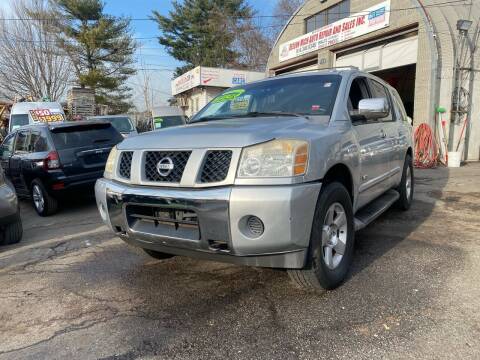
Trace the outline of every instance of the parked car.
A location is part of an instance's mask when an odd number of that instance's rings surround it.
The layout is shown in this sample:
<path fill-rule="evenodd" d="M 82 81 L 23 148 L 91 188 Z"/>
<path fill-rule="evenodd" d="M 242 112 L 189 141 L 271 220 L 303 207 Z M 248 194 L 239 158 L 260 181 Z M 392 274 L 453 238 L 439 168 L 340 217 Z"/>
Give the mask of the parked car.
<path fill-rule="evenodd" d="M 0 245 L 8 245 L 16 243 L 20 241 L 22 237 L 23 231 L 19 208 L 17 197 L 14 189 L 8 182 L 4 175 L 3 169 L 0 166 Z"/>
<path fill-rule="evenodd" d="M 13 105 L 10 113 L 9 132 L 13 131 L 22 126 L 38 123 L 49 122 L 54 122 L 65 121 L 65 115 L 61 104 L 57 102 L 18 102 Z"/>
<path fill-rule="evenodd" d="M 187 120 L 182 109 L 178 107 L 172 106 L 159 106 L 152 109 L 152 118 L 153 120 L 152 125 L 152 129 L 155 130 L 163 129 L 175 126 L 185 125 Z"/>
<path fill-rule="evenodd" d="M 122 136 L 109 122 L 91 121 L 80 121 L 78 122 L 48 123 L 24 126 L 8 135 L 0 148 L 0 162 L 5 171 L 6 175 L 12 182 L 19 196 L 31 198 L 36 211 L 40 216 L 47 216 L 56 212 L 58 205 L 58 199 L 64 194 L 70 192 L 88 190 L 92 191 L 95 181 L 102 176 L 108 155 L 113 146 L 123 140 Z"/>
<path fill-rule="evenodd" d="M 121 133 L 124 138 L 130 136 L 138 134 L 137 130 L 131 118 L 125 115 L 107 115 L 105 116 L 96 116 L 88 117 L 88 120 L 100 120 L 109 122 Z"/>
<path fill-rule="evenodd" d="M 352 260 L 354 249 L 354 232 L 366 226 L 394 204 L 404 210 L 409 208 L 413 198 L 412 129 L 397 91 L 379 78 L 357 70 L 340 70 L 336 69 L 279 76 L 229 89 L 215 98 L 193 118 L 188 125 L 140 135 L 126 140 L 111 150 L 103 178 L 96 182 L 96 198 L 101 217 L 120 238 L 157 258 L 182 255 L 248 265 L 287 269 L 294 282 L 301 286 L 316 289 L 334 289 L 344 280 Z"/>

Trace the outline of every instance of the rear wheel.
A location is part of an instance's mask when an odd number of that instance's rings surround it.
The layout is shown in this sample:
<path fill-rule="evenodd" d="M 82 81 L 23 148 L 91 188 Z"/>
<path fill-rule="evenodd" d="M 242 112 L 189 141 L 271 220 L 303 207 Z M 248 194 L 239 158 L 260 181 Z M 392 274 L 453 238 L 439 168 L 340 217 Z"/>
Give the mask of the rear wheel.
<path fill-rule="evenodd" d="M 152 250 L 148 249 L 143 249 L 148 255 L 156 259 L 157 259 L 161 260 L 170 258 L 176 256 L 174 255 L 165 253 Z"/>
<path fill-rule="evenodd" d="M 347 190 L 342 184 L 335 182 L 326 185 L 323 189 L 317 202 L 312 228 L 308 258 L 306 267 L 301 270 L 288 270 L 290 277 L 296 285 L 310 290 L 333 289 L 337 287 L 342 283 L 346 276 L 353 257 L 354 241 L 354 220 L 351 199 Z"/>
<path fill-rule="evenodd" d="M 401 182 L 397 189 L 400 195 L 398 201 L 397 199 L 396 205 L 399 209 L 404 210 L 408 210 L 410 207 L 413 199 L 414 185 L 413 165 L 411 156 L 407 155 L 405 159 L 404 167 L 403 169 Z"/>
<path fill-rule="evenodd" d="M 32 181 L 31 188 L 31 192 L 32 202 L 35 209 L 40 216 L 48 216 L 54 214 L 58 209 L 58 201 L 49 194 L 40 180 L 36 179 Z"/>
<path fill-rule="evenodd" d="M 6 225 L 1 229 L 2 233 L 0 237 L 0 245 L 8 245 L 17 243 L 21 240 L 23 233 L 23 229 L 21 219 L 18 213 L 14 222 L 10 224 Z"/>

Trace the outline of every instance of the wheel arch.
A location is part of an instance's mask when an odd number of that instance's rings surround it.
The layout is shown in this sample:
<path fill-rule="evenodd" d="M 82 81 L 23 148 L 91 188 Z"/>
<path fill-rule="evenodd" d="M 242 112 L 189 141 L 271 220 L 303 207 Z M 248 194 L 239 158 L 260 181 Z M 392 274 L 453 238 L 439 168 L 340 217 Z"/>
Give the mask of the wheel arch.
<path fill-rule="evenodd" d="M 352 173 L 347 165 L 340 163 L 336 163 L 328 169 L 323 178 L 322 181 L 323 184 L 327 184 L 335 181 L 339 182 L 344 185 L 348 192 L 350 196 L 353 205 L 354 202 L 354 183 Z"/>

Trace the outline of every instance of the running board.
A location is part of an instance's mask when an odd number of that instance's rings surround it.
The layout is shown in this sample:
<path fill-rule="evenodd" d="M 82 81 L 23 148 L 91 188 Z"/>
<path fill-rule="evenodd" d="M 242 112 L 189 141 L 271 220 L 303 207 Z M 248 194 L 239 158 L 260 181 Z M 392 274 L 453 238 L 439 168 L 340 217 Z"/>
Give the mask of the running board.
<path fill-rule="evenodd" d="M 376 219 L 390 207 L 400 196 L 398 192 L 394 190 L 389 190 L 366 206 L 359 210 L 355 215 L 355 231 L 362 229 Z"/>

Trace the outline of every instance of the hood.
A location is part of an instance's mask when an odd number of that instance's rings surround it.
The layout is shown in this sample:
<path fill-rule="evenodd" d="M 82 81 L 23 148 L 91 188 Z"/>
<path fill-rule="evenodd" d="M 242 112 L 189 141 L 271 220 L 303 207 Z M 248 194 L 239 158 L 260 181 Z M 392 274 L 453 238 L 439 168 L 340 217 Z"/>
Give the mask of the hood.
<path fill-rule="evenodd" d="M 313 120 L 301 117 L 255 117 L 251 118 L 216 120 L 191 124 L 163 129 L 149 132 L 125 139 L 117 148 L 122 149 L 153 149 L 218 148 L 239 148 L 271 140 L 275 138 L 285 138 L 308 139 L 312 133 L 326 128 L 328 123 L 328 117 L 317 117 Z"/>

